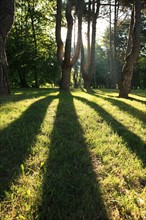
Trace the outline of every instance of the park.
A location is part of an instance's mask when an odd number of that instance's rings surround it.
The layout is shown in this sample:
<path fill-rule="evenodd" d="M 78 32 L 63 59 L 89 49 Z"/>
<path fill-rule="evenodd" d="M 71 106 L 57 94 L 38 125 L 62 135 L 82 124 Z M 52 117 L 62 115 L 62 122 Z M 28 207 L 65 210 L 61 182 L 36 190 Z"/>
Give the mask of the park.
<path fill-rule="evenodd" d="M 118 0 L 97 1 L 93 0 L 59 0 L 55 1 L 33 0 L 28 1 L 1 0 L 0 5 L 0 135 L 0 219 L 5 220 L 146 220 L 146 52 L 145 39 L 146 26 L 145 1 L 135 0 L 128 1 Z M 98 34 L 99 22 L 104 22 L 104 33 Z"/>

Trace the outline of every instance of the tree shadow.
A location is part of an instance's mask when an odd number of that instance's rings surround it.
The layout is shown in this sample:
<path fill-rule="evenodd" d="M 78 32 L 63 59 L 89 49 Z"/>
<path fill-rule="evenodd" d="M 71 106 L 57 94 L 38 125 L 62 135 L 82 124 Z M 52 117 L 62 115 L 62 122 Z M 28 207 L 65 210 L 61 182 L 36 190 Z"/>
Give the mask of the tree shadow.
<path fill-rule="evenodd" d="M 143 91 L 143 92 L 139 91 L 135 92 L 137 91 L 132 90 L 132 94 L 136 95 L 137 96 L 146 98 L 146 90 L 144 90 Z M 144 92 L 144 91 L 145 91 L 145 95 Z"/>
<path fill-rule="evenodd" d="M 141 120 L 145 125 L 146 123 L 146 113 L 142 112 L 144 111 L 139 110 L 124 102 L 120 99 L 120 101 L 117 97 L 117 99 L 104 97 L 99 95 L 93 95 L 95 96 L 103 98 L 103 99 L 108 101 L 114 105 L 117 106 L 123 111 L 127 112 L 127 113 L 132 115 L 139 120 Z"/>
<path fill-rule="evenodd" d="M 141 140 L 141 138 L 132 132 L 127 129 L 123 124 L 119 122 L 113 117 L 105 110 L 97 104 L 95 102 L 89 101 L 87 99 L 77 96 L 73 97 L 75 98 L 90 106 L 92 108 L 101 116 L 112 129 L 112 130 L 120 136 L 121 136 L 123 140 L 126 144 L 127 148 L 128 148 L 137 155 L 137 156 L 141 161 L 143 164 L 143 166 L 146 166 L 146 144 L 145 142 Z"/>
<path fill-rule="evenodd" d="M 130 97 L 124 98 L 125 99 L 132 101 L 136 101 L 143 104 L 146 104 L 146 101 L 132 97 L 128 96 Z M 117 98 L 122 99 L 124 99 L 118 96 L 110 95 L 106 94 L 107 97 Z M 98 95 L 103 95 L 105 98 L 105 94 L 103 93 L 98 93 Z"/>
<path fill-rule="evenodd" d="M 40 215 L 39 219 L 42 220 L 47 219 L 52 220 L 74 220 L 87 219 L 92 220 L 97 219 L 102 220 L 106 220 L 108 219 L 105 207 L 102 199 L 99 185 L 97 181 L 97 178 L 93 169 L 93 165 L 91 161 L 91 154 L 89 153 L 87 144 L 84 139 L 83 135 L 83 131 L 81 126 L 78 121 L 78 119 L 73 102 L 73 98 L 70 93 L 63 93 L 61 92 L 59 96 L 59 103 L 52 133 L 51 140 L 50 151 L 48 159 L 46 166 L 46 172 L 44 175 L 43 191 L 42 200 L 42 204 L 39 210 Z"/>
<path fill-rule="evenodd" d="M 0 131 L 0 162 L 1 160 L 0 169 L 0 200 L 4 198 L 5 196 L 5 191 L 9 191 L 12 183 L 19 175 L 21 171 L 20 169 L 20 165 L 24 163 L 25 160 L 31 151 L 31 145 L 35 142 L 37 134 L 40 132 L 41 125 L 43 121 L 47 109 L 51 102 L 56 96 L 49 96 L 46 98 L 44 98 L 35 102 L 31 105 L 29 107 L 23 114 L 20 118 L 15 121 L 6 128 Z"/>
<path fill-rule="evenodd" d="M 53 93 L 58 91 L 58 89 L 54 88 L 50 89 L 52 88 L 43 89 L 45 88 L 41 89 L 40 88 L 38 89 L 24 89 L 14 90 L 13 93 L 8 96 L 1 96 L 0 99 L 0 104 L 8 103 L 10 102 L 14 102 L 21 101 L 27 99 L 37 98 L 41 96 L 46 96 L 53 92 Z M 16 92 L 18 91 L 18 95 Z M 21 94 L 19 94 L 20 91 Z"/>
<path fill-rule="evenodd" d="M 146 105 L 146 101 L 134 98 L 135 97 L 129 97 L 128 99 L 132 101 L 136 101 Z"/>

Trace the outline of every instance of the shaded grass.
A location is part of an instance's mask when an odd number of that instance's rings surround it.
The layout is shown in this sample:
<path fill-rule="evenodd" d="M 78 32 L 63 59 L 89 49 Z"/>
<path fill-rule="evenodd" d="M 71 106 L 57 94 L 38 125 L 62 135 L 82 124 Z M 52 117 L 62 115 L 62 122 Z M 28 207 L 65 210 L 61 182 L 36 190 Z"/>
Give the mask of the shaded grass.
<path fill-rule="evenodd" d="M 140 138 L 140 137 L 128 130 L 126 127 L 113 117 L 109 113 L 94 102 L 88 100 L 81 97 L 75 96 L 77 99 L 87 104 L 88 105 L 100 114 L 101 117 L 108 123 L 111 128 L 112 126 L 113 131 L 118 134 L 122 138 L 125 143 L 127 143 L 127 147 L 131 150 L 136 153 L 139 158 L 142 162 L 145 167 L 146 163 L 146 143 L 143 142 Z"/>
<path fill-rule="evenodd" d="M 127 112 L 129 114 L 133 115 L 133 117 L 138 118 L 136 119 L 141 120 L 145 125 L 146 123 L 146 112 L 139 110 L 135 108 L 129 104 L 122 102 L 122 100 L 110 98 L 105 98 L 105 97 L 103 98 L 110 102 L 114 105 L 118 106 L 121 110 Z"/>
<path fill-rule="evenodd" d="M 79 124 L 75 109 L 73 102 L 73 97 L 68 93 L 60 93 L 59 98 L 59 103 L 52 133 L 51 138 L 50 151 L 48 161 L 46 167 L 46 172 L 44 176 L 43 196 L 42 201 L 42 205 L 40 213 L 40 219 L 103 219 L 107 219 L 106 212 L 101 196 L 100 188 L 96 179 L 96 176 L 93 170 L 93 166 L 91 162 L 91 156 L 88 150 L 88 147 L 83 136 L 84 133 L 80 124 Z"/>
<path fill-rule="evenodd" d="M 21 164 L 23 164 L 25 160 L 32 150 L 31 148 L 33 143 L 35 142 L 36 135 L 40 132 L 40 128 L 46 113 L 46 110 L 48 106 L 54 97 L 49 96 L 51 97 L 44 98 L 35 102 L 31 105 L 28 108 L 23 114 L 23 115 L 11 124 L 5 129 L 1 130 L 0 135 L 0 159 L 1 163 L 0 168 L 1 178 L 0 187 L 0 191 L 2 198 L 4 195 L 6 190 L 8 190 L 13 181 L 15 181 L 16 177 L 20 174 L 21 170 Z"/>
<path fill-rule="evenodd" d="M 55 219 L 98 219 L 102 220 L 107 219 L 116 220 L 141 219 L 145 219 L 146 213 L 146 171 L 145 167 L 146 163 L 145 120 L 145 115 L 146 111 L 144 103 L 128 100 L 113 98 L 117 96 L 117 91 L 101 90 L 97 90 L 90 94 L 84 93 L 78 90 L 74 90 L 70 93 L 56 93 L 56 90 L 35 90 L 31 91 L 27 90 L 18 92 L 12 97 L 1 99 L 1 109 L 3 120 L 0 133 L 0 157 L 1 161 L 0 170 L 0 192 L 1 196 L 0 215 L 2 220 L 23 219 L 36 220 Z M 137 95 L 131 95 L 134 99 L 145 100 Z M 15 115 L 11 121 L 10 112 Z M 139 132 L 139 128 L 143 128 L 143 132 Z M 8 123 L 6 115 L 8 115 Z"/>
<path fill-rule="evenodd" d="M 44 89 L 18 89 L 12 90 L 12 91 L 9 97 L 5 96 L 0 97 L 0 106 L 5 104 L 8 103 L 13 102 L 13 103 L 24 100 L 33 99 L 33 98 L 35 99 L 39 97 L 49 95 L 47 94 L 53 92 L 53 93 L 58 91 L 58 89 L 48 89 L 42 88 Z"/>

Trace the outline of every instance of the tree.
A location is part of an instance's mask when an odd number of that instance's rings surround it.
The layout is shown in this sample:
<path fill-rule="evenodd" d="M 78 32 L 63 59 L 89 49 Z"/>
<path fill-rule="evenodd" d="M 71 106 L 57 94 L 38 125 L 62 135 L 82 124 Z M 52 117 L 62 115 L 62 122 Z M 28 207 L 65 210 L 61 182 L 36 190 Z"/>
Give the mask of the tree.
<path fill-rule="evenodd" d="M 53 85 L 58 83 L 59 79 L 59 67 L 57 63 L 56 54 L 56 46 L 54 33 L 55 23 L 55 15 L 56 5 L 54 1 L 47 2 L 43 0 L 36 0 L 34 6 L 34 0 L 24 1 L 26 0 L 16 1 L 16 10 L 15 12 L 16 16 L 14 24 L 7 41 L 7 54 L 10 65 L 10 75 L 11 87 L 20 87 L 24 88 L 31 87 L 37 87 L 37 86 L 49 84 Z"/>
<path fill-rule="evenodd" d="M 97 20 L 99 13 L 100 4 L 100 0 L 97 1 L 93 0 L 93 2 L 90 0 L 89 0 L 88 4 L 87 17 L 87 28 L 88 26 L 87 35 L 87 62 L 85 62 L 84 46 L 82 41 L 82 53 L 81 59 L 82 59 L 81 63 L 82 67 L 82 74 L 84 82 L 84 87 L 87 91 L 90 90 L 90 87 L 93 75 L 94 75 L 95 67 L 95 53 L 96 35 L 96 28 Z M 92 35 L 91 32 L 90 26 L 92 21 Z M 91 45 L 90 42 L 90 34 L 91 36 Z"/>
<path fill-rule="evenodd" d="M 57 0 L 57 6 L 56 25 L 56 32 L 57 52 L 57 56 L 58 62 L 60 65 L 62 74 L 60 84 L 60 89 L 64 90 L 68 90 L 70 85 L 70 81 L 71 69 L 76 62 L 78 58 L 80 50 L 81 45 L 81 41 L 82 21 L 82 16 L 84 1 L 82 0 L 78 1 L 78 0 L 75 1 L 71 0 L 67 0 L 67 2 L 65 6 L 66 16 L 65 14 L 67 25 L 67 34 L 66 38 L 65 47 L 64 49 L 64 44 L 62 40 L 61 34 L 62 20 L 62 9 L 63 7 L 62 0 Z M 72 35 L 73 25 L 73 20 L 72 13 L 73 9 L 74 9 L 78 19 L 78 34 L 76 48 L 73 56 L 71 56 Z"/>
<path fill-rule="evenodd" d="M 1 0 L 0 3 L 0 94 L 5 95 L 11 94 L 10 93 L 10 87 L 8 73 L 8 63 L 6 53 L 6 39 L 9 32 L 12 26 L 14 18 L 14 0 Z"/>
<path fill-rule="evenodd" d="M 130 53 L 126 53 L 126 56 L 124 65 L 122 71 L 122 78 L 119 85 L 120 90 L 119 93 L 119 97 L 127 98 L 131 88 L 131 82 L 133 75 L 133 70 L 135 62 L 137 59 L 139 54 L 140 48 L 140 32 L 141 26 L 140 28 L 141 18 L 141 0 L 134 0 L 133 7 L 131 15 L 131 21 L 129 35 L 127 50 L 128 52 L 130 46 Z"/>

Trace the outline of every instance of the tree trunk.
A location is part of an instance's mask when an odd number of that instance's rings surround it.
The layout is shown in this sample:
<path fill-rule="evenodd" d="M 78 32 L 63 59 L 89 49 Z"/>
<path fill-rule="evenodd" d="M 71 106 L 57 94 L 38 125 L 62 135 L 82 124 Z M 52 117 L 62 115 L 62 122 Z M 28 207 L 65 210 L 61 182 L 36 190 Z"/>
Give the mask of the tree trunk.
<path fill-rule="evenodd" d="M 78 65 L 76 64 L 75 63 L 73 76 L 74 84 L 74 88 L 78 88 L 79 83 L 78 80 Z"/>
<path fill-rule="evenodd" d="M 64 47 L 63 42 L 61 36 L 61 32 L 62 16 L 62 0 L 57 0 L 57 6 L 56 21 L 56 30 L 55 35 L 56 35 L 57 51 L 57 59 L 60 66 L 62 65 L 63 59 L 63 51 Z"/>
<path fill-rule="evenodd" d="M 118 78 L 117 73 L 117 30 L 118 14 L 119 4 L 117 0 L 115 0 L 114 13 L 114 37 L 113 52 L 113 68 L 112 79 L 112 83 L 111 87 L 114 89 L 116 89 L 117 79 Z"/>
<path fill-rule="evenodd" d="M 8 77 L 8 65 L 5 49 L 5 42 L 2 38 L 2 36 L 0 36 L 0 94 L 5 95 L 11 94 L 10 93 L 10 85 Z"/>
<path fill-rule="evenodd" d="M 62 68 L 62 76 L 60 85 L 60 89 L 63 90 L 68 91 L 70 86 L 70 80 L 71 66 L 66 65 L 66 63 L 63 63 Z"/>
<path fill-rule="evenodd" d="M 112 13 L 111 4 L 111 0 L 108 1 L 109 5 L 109 28 L 110 32 L 109 37 L 109 48 L 110 46 L 109 51 L 109 74 L 110 72 L 109 79 L 109 88 L 112 89 L 113 87 L 113 81 L 112 83 L 113 79 L 113 54 L 112 39 Z"/>
<path fill-rule="evenodd" d="M 122 78 L 120 84 L 120 86 L 119 97 L 128 98 L 128 95 L 130 91 L 131 87 L 131 83 L 133 75 L 134 64 L 138 57 L 140 49 L 140 32 L 141 14 L 141 0 L 135 0 L 134 3 L 134 25 L 133 30 L 131 34 L 132 42 L 133 45 L 132 46 L 131 51 L 126 57 L 122 72 Z M 131 19 L 133 19 L 133 16 L 131 16 Z M 131 40 L 130 38 L 129 36 L 129 40 Z M 133 23 L 132 21 L 131 24 Z M 130 28 L 131 30 L 131 27 Z"/>
<path fill-rule="evenodd" d="M 83 79 L 84 81 L 84 90 L 85 88 L 88 93 L 90 90 L 90 85 L 91 81 L 88 75 L 85 75 Z"/>
<path fill-rule="evenodd" d="M 35 7 L 34 0 L 33 0 L 32 5 L 32 7 L 29 1 L 28 2 L 28 10 L 30 14 L 31 23 L 32 31 L 33 38 L 34 44 L 34 57 L 33 70 L 35 83 L 34 86 L 35 88 L 39 88 L 38 76 L 37 69 L 37 64 L 36 60 L 38 51 L 37 47 L 37 43 L 36 32 L 34 21 L 34 17 Z"/>
<path fill-rule="evenodd" d="M 77 13 L 78 21 L 78 37 L 75 51 L 73 56 L 71 60 L 71 51 L 72 37 L 73 21 L 72 12 L 73 6 L 73 2 L 72 0 L 68 0 L 66 4 L 66 10 L 67 30 L 67 35 L 65 45 L 65 49 L 63 52 L 63 48 L 64 46 L 61 37 L 61 25 L 62 17 L 61 13 L 62 7 L 62 0 L 57 0 L 57 7 L 56 26 L 56 32 L 57 52 L 57 58 L 62 70 L 62 73 L 60 85 L 60 89 L 65 90 L 69 90 L 70 82 L 71 69 L 76 62 L 78 58 L 80 50 L 81 44 L 81 39 L 82 19 L 82 11 L 83 7 L 82 5 L 83 1 L 79 4 L 78 0 L 75 5 Z"/>
<path fill-rule="evenodd" d="M 71 14 L 72 10 L 72 1 L 70 0 L 68 0 L 66 8 L 66 12 L 67 28 L 67 36 L 66 40 L 65 49 L 64 59 L 62 65 L 62 73 L 61 84 L 60 89 L 65 90 L 69 90 L 70 82 L 71 66 L 71 49 L 72 37 L 73 21 L 72 12 Z"/>
<path fill-rule="evenodd" d="M 6 38 L 12 26 L 14 18 L 14 0 L 1 0 L 0 3 L 0 94 L 2 95 L 6 95 L 10 94 L 10 87 L 8 75 L 8 69 L 9 71 L 8 65 L 6 53 L 5 49 L 6 43 Z"/>
<path fill-rule="evenodd" d="M 93 1 L 93 14 L 94 12 L 93 16 L 92 29 L 92 35 L 91 50 L 91 58 L 89 70 L 89 77 L 88 77 L 90 81 L 90 84 L 93 77 L 95 69 L 95 53 L 96 37 L 96 30 L 97 18 L 99 13 L 100 1 L 96 4 L 94 0 Z"/>
<path fill-rule="evenodd" d="M 93 77 L 95 69 L 95 52 L 96 34 L 96 28 L 97 18 L 99 13 L 100 1 L 96 2 L 97 1 L 93 0 L 93 2 L 89 1 L 89 17 L 92 11 L 92 34 L 91 46 L 91 48 L 89 44 L 90 42 L 90 22 L 88 19 L 88 35 L 87 33 L 88 41 L 88 49 L 87 62 L 85 66 L 84 61 L 84 48 L 82 43 L 82 59 L 81 63 L 82 67 L 82 74 L 84 82 L 84 88 L 88 91 L 90 91 L 90 87 L 91 81 Z M 87 69 L 89 65 L 89 73 L 87 73 Z M 92 5 L 92 10 L 91 9 L 91 3 Z"/>

